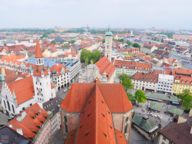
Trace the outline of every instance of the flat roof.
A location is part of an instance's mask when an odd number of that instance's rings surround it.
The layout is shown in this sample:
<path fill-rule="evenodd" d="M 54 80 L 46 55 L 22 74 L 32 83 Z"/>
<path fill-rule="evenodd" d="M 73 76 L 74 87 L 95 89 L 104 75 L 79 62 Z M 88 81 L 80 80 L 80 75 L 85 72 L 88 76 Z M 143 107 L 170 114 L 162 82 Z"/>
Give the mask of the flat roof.
<path fill-rule="evenodd" d="M 30 140 L 19 134 L 14 130 L 6 126 L 5 126 L 1 128 L 0 129 L 0 143 L 5 144 L 30 144 L 31 142 Z"/>
<path fill-rule="evenodd" d="M 73 59 L 64 59 L 60 60 L 51 58 L 44 58 L 44 65 L 45 67 L 49 67 L 49 68 L 53 66 L 54 65 L 59 63 L 64 65 L 65 67 L 69 68 L 76 64 L 78 61 L 79 60 Z M 25 62 L 29 63 L 34 64 L 36 63 L 36 59 L 34 58 L 28 58 Z"/>

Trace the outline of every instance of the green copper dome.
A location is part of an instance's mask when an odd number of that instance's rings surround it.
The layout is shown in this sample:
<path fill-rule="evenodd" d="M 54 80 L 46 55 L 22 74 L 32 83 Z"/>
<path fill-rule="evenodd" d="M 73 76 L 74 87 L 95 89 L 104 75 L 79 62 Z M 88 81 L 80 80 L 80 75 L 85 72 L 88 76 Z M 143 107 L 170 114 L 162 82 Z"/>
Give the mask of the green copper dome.
<path fill-rule="evenodd" d="M 112 36 L 114 34 L 110 31 L 107 31 L 105 34 L 105 36 Z"/>

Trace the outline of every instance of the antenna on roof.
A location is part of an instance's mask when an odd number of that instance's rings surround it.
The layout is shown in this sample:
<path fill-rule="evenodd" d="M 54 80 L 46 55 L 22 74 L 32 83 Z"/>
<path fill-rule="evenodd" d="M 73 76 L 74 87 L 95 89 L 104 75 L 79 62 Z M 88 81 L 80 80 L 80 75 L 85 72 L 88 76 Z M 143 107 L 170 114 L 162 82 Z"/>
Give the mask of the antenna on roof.
<path fill-rule="evenodd" d="M 110 25 L 108 23 L 108 28 L 107 30 L 109 33 L 110 29 Z"/>

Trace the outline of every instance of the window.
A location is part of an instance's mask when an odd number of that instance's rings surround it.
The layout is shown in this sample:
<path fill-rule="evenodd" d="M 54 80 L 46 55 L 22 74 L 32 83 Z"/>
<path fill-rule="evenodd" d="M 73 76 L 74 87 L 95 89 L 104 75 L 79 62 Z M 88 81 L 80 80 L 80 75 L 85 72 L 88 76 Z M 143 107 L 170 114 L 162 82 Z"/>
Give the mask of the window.
<path fill-rule="evenodd" d="M 163 135 L 163 139 L 165 142 L 166 139 Z"/>
<path fill-rule="evenodd" d="M 124 133 L 127 133 L 128 124 L 127 124 L 124 129 Z"/>
<path fill-rule="evenodd" d="M 10 110 L 10 105 L 8 101 L 7 102 L 9 112 L 11 109 Z"/>
<path fill-rule="evenodd" d="M 7 108 L 5 100 L 4 102 L 5 110 Z"/>
<path fill-rule="evenodd" d="M 15 113 L 15 110 L 13 104 L 12 107 L 13 113 Z"/>
<path fill-rule="evenodd" d="M 64 122 L 67 123 L 67 118 L 68 117 L 64 116 Z"/>
<path fill-rule="evenodd" d="M 66 124 L 65 125 L 65 132 L 68 133 L 68 128 Z"/>

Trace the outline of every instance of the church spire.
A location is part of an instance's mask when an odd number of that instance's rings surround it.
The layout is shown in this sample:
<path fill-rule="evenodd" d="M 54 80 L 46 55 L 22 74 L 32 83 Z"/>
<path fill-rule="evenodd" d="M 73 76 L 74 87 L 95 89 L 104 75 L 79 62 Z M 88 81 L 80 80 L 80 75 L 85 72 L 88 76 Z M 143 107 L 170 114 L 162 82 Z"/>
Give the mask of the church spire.
<path fill-rule="evenodd" d="M 38 40 L 36 42 L 35 53 L 35 57 L 38 58 L 42 58 L 42 54 L 40 44 Z"/>

